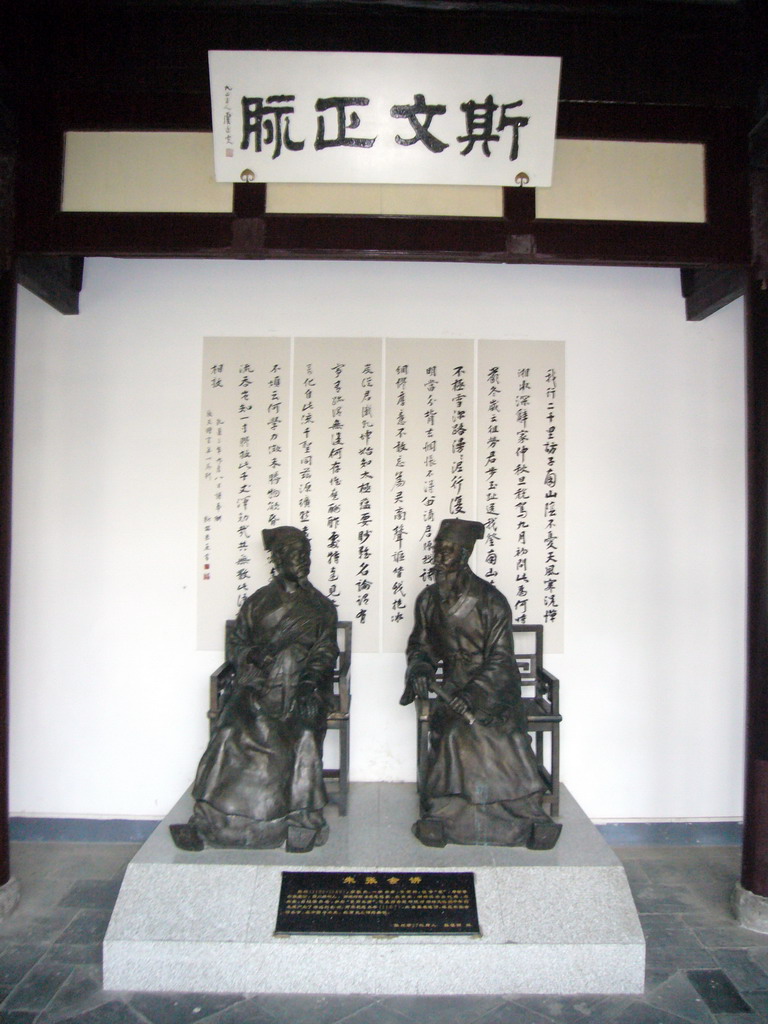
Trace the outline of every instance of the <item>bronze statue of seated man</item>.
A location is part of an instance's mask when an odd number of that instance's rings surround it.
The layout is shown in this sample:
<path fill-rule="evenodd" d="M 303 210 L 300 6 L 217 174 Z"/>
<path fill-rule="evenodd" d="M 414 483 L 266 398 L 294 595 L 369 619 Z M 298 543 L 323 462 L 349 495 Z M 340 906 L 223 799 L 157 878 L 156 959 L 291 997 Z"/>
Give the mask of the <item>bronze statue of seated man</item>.
<path fill-rule="evenodd" d="M 544 784 L 540 778 L 527 731 L 520 676 L 514 653 L 511 609 L 501 592 L 467 568 L 475 541 L 484 535 L 482 523 L 450 518 L 442 522 L 434 543 L 434 582 L 423 590 L 416 600 L 414 626 L 408 643 L 406 682 L 401 705 L 436 692 L 437 696 L 430 718 L 428 759 L 421 796 L 421 817 L 413 826 L 414 834 L 427 846 L 443 846 L 447 843 L 482 845 L 525 845 L 532 849 L 548 849 L 556 844 L 561 828 L 542 810 Z M 436 683 L 436 671 L 442 663 L 442 683 Z"/>
<path fill-rule="evenodd" d="M 237 616 L 232 641 L 235 681 L 219 712 L 208 747 L 201 758 L 192 791 L 195 807 L 188 823 L 170 826 L 175 844 L 185 850 L 202 850 L 205 844 L 222 847 L 271 848 L 284 844 L 289 852 L 304 852 L 324 843 L 329 833 L 323 811 L 327 801 L 322 768 L 322 752 L 333 689 L 333 672 L 337 656 L 337 614 L 334 604 L 309 583 L 310 545 L 303 531 L 286 526 L 263 531 L 264 546 L 270 553 L 275 572 L 273 579 L 246 600 Z"/>

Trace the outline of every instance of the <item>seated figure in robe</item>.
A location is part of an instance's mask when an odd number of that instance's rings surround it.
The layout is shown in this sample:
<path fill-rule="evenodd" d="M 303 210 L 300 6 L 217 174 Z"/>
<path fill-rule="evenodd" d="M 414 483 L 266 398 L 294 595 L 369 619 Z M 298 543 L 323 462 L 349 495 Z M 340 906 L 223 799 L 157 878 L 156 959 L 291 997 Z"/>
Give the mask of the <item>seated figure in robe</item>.
<path fill-rule="evenodd" d="M 291 526 L 263 530 L 263 540 L 274 565 L 274 578 L 246 600 L 238 614 L 231 643 L 235 672 L 234 682 L 219 711 L 208 747 L 200 760 L 193 788 L 194 810 L 189 823 L 170 826 L 175 844 L 184 850 L 202 850 L 205 844 L 224 847 L 267 848 L 283 845 L 291 852 L 305 852 L 327 841 L 328 830 L 323 811 L 328 799 L 323 781 L 322 752 L 333 689 L 333 672 L 338 653 L 336 606 L 309 583 L 310 543 L 303 532 Z"/>
<path fill-rule="evenodd" d="M 514 653 L 511 610 L 503 594 L 469 569 L 467 564 L 476 540 L 484 535 L 482 523 L 458 519 L 443 520 L 434 542 L 434 582 L 423 590 L 416 600 L 414 626 L 408 643 L 406 682 L 401 705 L 438 693 L 430 718 L 428 757 L 421 800 L 421 816 L 412 830 L 424 845 L 443 846 L 447 843 L 487 845 L 525 845 L 535 850 L 554 847 L 561 829 L 542 809 L 543 783 L 539 775 L 527 731 L 519 671 Z M 436 670 L 442 664 L 442 682 L 437 685 Z"/>

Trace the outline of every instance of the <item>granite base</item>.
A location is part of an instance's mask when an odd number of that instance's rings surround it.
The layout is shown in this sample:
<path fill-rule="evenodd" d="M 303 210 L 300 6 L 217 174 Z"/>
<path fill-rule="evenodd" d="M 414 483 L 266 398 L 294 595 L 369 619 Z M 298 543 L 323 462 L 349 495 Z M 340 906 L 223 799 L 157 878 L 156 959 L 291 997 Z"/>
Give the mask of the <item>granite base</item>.
<path fill-rule="evenodd" d="M 329 843 L 306 854 L 287 854 L 282 850 L 248 851 L 206 849 L 201 853 L 184 853 L 173 846 L 167 825 L 188 820 L 191 799 L 187 793 L 129 864 L 103 945 L 104 988 L 121 990 L 259 993 L 318 993 L 392 995 L 639 993 L 644 989 L 645 942 L 622 865 L 565 788 L 560 796 L 563 833 L 554 851 L 532 851 L 522 848 L 448 846 L 442 849 L 426 848 L 413 837 L 409 828 L 418 815 L 418 799 L 413 784 L 353 783 L 348 815 L 342 818 L 329 808 Z M 474 871 L 481 935 L 274 935 L 282 870 L 419 872 L 441 870 Z"/>

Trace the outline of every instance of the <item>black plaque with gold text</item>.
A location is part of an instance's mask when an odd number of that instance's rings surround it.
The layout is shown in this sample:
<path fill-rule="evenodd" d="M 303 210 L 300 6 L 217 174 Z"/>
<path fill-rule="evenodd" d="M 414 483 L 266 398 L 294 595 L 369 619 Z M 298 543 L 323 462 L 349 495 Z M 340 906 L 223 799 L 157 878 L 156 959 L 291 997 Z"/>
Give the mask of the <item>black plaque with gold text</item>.
<path fill-rule="evenodd" d="M 306 933 L 443 934 L 480 934 L 474 886 L 474 876 L 472 872 L 430 873 L 388 872 L 373 873 L 353 872 L 283 872 L 275 934 Z"/>

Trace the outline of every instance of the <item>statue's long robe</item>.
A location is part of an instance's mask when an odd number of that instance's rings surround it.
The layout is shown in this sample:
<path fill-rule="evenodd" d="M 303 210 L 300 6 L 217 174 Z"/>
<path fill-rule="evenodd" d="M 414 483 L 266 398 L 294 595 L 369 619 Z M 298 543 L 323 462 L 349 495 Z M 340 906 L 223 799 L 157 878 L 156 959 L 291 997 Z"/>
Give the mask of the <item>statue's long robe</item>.
<path fill-rule="evenodd" d="M 312 830 L 322 842 L 326 829 L 323 813 L 327 798 L 322 775 L 322 749 L 327 711 L 331 703 L 333 670 L 338 653 L 336 634 L 337 614 L 333 603 L 308 583 L 291 592 L 277 579 L 247 598 L 236 620 L 230 648 L 236 671 L 234 686 L 219 713 L 211 740 L 200 762 L 192 792 L 195 799 L 194 823 L 203 837 L 214 845 L 272 847 L 283 843 L 289 826 Z M 298 688 L 304 693 L 309 688 L 319 698 L 323 712 L 313 729 L 299 722 L 293 702 Z"/>
<path fill-rule="evenodd" d="M 437 584 L 426 587 L 416 600 L 414 627 L 407 648 L 409 671 L 422 662 L 434 670 L 443 662 L 443 687 L 450 696 L 458 694 L 467 699 L 477 719 L 472 726 L 440 699 L 435 702 L 429 726 L 430 740 L 422 797 L 422 817 L 441 821 L 448 841 L 455 843 L 509 845 L 525 844 L 533 821 L 549 821 L 541 806 L 541 795 L 545 788 L 537 769 L 527 731 L 519 671 L 515 660 L 511 611 L 503 594 L 465 568 L 450 600 L 442 600 Z"/>

